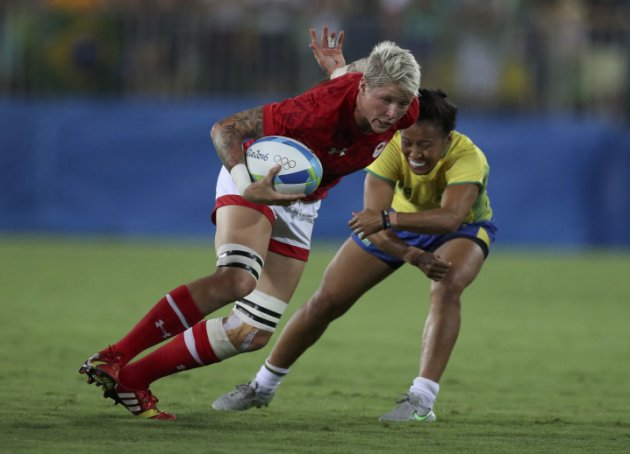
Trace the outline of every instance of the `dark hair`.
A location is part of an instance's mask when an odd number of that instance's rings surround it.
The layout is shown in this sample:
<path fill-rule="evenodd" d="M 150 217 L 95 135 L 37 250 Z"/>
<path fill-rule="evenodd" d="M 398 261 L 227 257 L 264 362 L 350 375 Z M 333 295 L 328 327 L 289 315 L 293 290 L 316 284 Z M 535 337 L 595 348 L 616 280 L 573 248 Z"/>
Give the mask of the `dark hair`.
<path fill-rule="evenodd" d="M 420 111 L 417 122 L 422 122 L 429 121 L 440 125 L 445 135 L 448 134 L 456 128 L 457 106 L 446 99 L 447 95 L 442 89 L 429 89 L 421 88 L 418 93 L 420 100 Z"/>

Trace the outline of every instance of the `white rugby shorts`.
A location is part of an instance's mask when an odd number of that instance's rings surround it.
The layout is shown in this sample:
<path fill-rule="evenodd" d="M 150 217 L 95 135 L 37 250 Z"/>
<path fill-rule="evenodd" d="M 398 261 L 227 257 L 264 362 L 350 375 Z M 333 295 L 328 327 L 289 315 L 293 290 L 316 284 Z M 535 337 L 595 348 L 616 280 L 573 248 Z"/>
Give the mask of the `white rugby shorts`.
<path fill-rule="evenodd" d="M 322 201 L 307 202 L 297 201 L 288 206 L 271 206 L 249 202 L 241 196 L 234 182 L 226 168 L 222 167 L 217 181 L 215 206 L 212 213 L 212 219 L 215 223 L 216 210 L 222 206 L 233 205 L 245 206 L 257 210 L 268 218 L 272 225 L 272 233 L 268 250 L 275 253 L 303 261 L 307 261 L 310 251 L 314 222 L 317 216 Z"/>

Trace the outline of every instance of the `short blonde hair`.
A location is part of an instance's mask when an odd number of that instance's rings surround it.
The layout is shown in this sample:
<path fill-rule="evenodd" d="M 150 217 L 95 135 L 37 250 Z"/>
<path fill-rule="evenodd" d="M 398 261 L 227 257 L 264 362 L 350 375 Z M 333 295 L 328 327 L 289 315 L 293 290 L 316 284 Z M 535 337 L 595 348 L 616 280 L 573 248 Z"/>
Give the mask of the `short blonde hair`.
<path fill-rule="evenodd" d="M 404 90 L 415 96 L 420 88 L 421 72 L 420 66 L 410 51 L 401 48 L 391 41 L 383 41 L 375 46 L 368 57 L 364 72 L 364 76 L 366 83 L 369 88 L 377 87 L 386 85 L 390 83 L 396 83 Z"/>

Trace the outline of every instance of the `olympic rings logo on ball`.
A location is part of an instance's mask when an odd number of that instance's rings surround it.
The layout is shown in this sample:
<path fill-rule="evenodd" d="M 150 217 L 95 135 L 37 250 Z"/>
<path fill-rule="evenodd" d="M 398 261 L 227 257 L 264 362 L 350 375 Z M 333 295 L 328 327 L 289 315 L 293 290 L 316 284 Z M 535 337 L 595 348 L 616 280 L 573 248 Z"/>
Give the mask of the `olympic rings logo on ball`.
<path fill-rule="evenodd" d="M 274 162 L 279 163 L 281 164 L 284 170 L 288 170 L 295 167 L 296 166 L 296 162 L 285 157 L 279 155 L 275 155 L 274 158 Z"/>

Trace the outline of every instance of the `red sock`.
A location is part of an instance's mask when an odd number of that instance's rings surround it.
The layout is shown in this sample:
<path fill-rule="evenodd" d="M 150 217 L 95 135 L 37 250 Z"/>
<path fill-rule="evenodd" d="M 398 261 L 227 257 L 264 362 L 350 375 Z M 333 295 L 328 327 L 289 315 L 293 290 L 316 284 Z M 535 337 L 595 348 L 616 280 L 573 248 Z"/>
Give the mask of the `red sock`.
<path fill-rule="evenodd" d="M 148 389 L 150 384 L 160 378 L 185 370 L 192 369 L 220 361 L 215 354 L 210 344 L 206 328 L 206 320 L 203 320 L 177 336 L 173 340 L 144 357 L 126 366 L 121 370 L 119 378 L 124 387 L 141 390 Z"/>
<path fill-rule="evenodd" d="M 123 364 L 129 361 L 141 352 L 165 340 L 182 332 L 202 319 L 204 315 L 200 311 L 186 286 L 182 285 L 172 291 L 159 301 L 129 333 L 113 346 L 122 356 Z"/>

